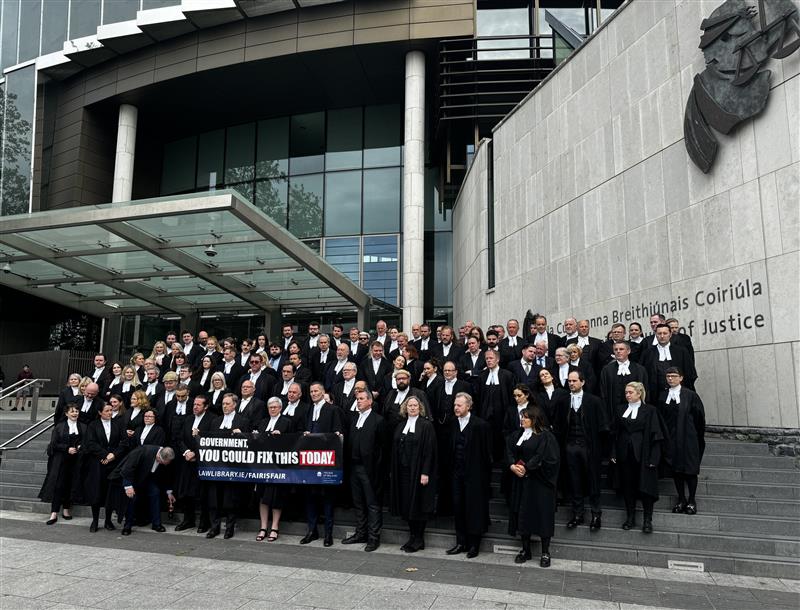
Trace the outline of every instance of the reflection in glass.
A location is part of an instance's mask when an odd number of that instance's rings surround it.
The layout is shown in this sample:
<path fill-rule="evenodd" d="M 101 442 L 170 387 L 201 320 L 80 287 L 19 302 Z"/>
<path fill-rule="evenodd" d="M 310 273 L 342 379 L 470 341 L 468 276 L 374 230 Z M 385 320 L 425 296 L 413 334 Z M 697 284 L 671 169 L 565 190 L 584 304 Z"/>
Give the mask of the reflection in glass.
<path fill-rule="evenodd" d="M 363 233 L 381 233 L 400 232 L 401 186 L 402 177 L 400 168 L 364 170 Z"/>
<path fill-rule="evenodd" d="M 225 132 L 225 129 L 220 129 L 202 134 L 199 137 L 196 186 L 200 188 L 213 188 L 223 183 L 223 163 Z"/>
<path fill-rule="evenodd" d="M 226 185 L 226 187 L 234 190 L 244 197 L 248 202 L 253 202 L 253 189 L 254 187 L 252 182 L 243 183 L 231 185 Z"/>
<path fill-rule="evenodd" d="M 64 42 L 67 36 L 68 8 L 69 10 L 68 0 L 47 0 L 44 4 L 43 11 L 41 53 L 46 54 L 62 50 Z"/>
<path fill-rule="evenodd" d="M 127 0 L 104 0 L 102 20 L 104 24 L 116 23 L 118 22 L 135 19 L 138 8 L 138 3 Z"/>
<path fill-rule="evenodd" d="M 275 178 L 256 182 L 254 203 L 271 218 L 280 225 L 285 228 L 287 225 L 287 214 L 288 182 L 286 178 Z"/>
<path fill-rule="evenodd" d="M 0 130 L 4 130 L 2 176 L 2 203 L 0 213 L 6 215 L 25 213 L 29 211 L 31 166 L 32 133 L 35 81 L 35 66 L 31 66 L 6 74 L 5 93 L 5 112 L 1 114 L 2 120 Z"/>
<path fill-rule="evenodd" d="M 244 125 L 235 126 L 227 129 L 227 136 L 225 162 L 226 166 L 225 175 L 225 183 L 229 184 L 252 180 L 254 176 L 255 130 L 255 123 L 249 123 Z"/>
<path fill-rule="evenodd" d="M 19 15 L 19 1 L 4 1 L 2 8 L 2 34 L 0 37 L 0 48 L 2 52 L 0 59 L 3 69 L 17 64 L 17 47 Z"/>
<path fill-rule="evenodd" d="M 372 167 L 394 165 L 401 165 L 402 125 L 402 117 L 400 105 L 366 106 L 364 121 L 365 128 L 364 141 L 364 167 Z"/>
<path fill-rule="evenodd" d="M 327 122 L 327 138 L 325 160 L 325 171 L 360 168 L 362 163 L 362 111 L 360 107 L 328 111 Z"/>
<path fill-rule="evenodd" d="M 290 171 L 292 175 L 302 174 L 322 171 L 324 167 L 325 137 L 325 112 L 320 112 L 292 115 L 291 120 L 290 155 L 291 159 L 290 166 Z"/>
<path fill-rule="evenodd" d="M 322 232 L 323 178 L 322 173 L 291 178 L 289 189 L 289 217 L 288 228 L 297 238 L 318 237 Z"/>
<path fill-rule="evenodd" d="M 376 236 L 374 237 L 364 237 L 363 264 L 363 282 L 362 287 L 373 296 L 388 303 L 398 305 L 398 240 L 396 236 Z"/>
<path fill-rule="evenodd" d="M 275 118 L 258 122 L 258 130 L 256 173 L 257 178 L 278 176 L 288 174 L 289 140 L 289 117 Z"/>
<path fill-rule="evenodd" d="M 360 237 L 349 237 L 345 238 L 325 239 L 325 259 L 335 268 L 346 276 L 356 284 L 360 283 Z"/>
<path fill-rule="evenodd" d="M 525 6 L 516 8 L 503 8 L 481 9 L 477 10 L 477 30 L 479 36 L 495 36 L 528 35 L 531 31 L 529 11 Z M 517 39 L 495 40 L 486 40 L 478 41 L 478 48 L 482 50 L 478 55 L 479 59 L 493 60 L 530 57 L 530 51 L 526 48 L 530 42 L 524 38 Z M 501 49 L 495 51 L 485 49 Z M 501 50 L 512 48 L 515 50 Z"/>
<path fill-rule="evenodd" d="M 348 171 L 346 172 L 335 172 L 326 174 L 325 196 L 325 235 L 349 235 L 361 233 L 361 171 Z"/>
<path fill-rule="evenodd" d="M 96 30 L 100 22 L 100 0 L 71 0 L 70 21 L 70 29 L 69 38 L 72 39 L 96 34 Z"/>
<path fill-rule="evenodd" d="M 40 28 L 41 4 L 41 0 L 24 0 L 20 18 L 19 54 L 18 59 L 19 63 L 35 58 L 39 56 Z"/>
<path fill-rule="evenodd" d="M 195 185 L 195 166 L 197 138 L 193 136 L 165 144 L 162 178 L 161 193 L 165 195 L 177 193 L 194 189 Z"/>

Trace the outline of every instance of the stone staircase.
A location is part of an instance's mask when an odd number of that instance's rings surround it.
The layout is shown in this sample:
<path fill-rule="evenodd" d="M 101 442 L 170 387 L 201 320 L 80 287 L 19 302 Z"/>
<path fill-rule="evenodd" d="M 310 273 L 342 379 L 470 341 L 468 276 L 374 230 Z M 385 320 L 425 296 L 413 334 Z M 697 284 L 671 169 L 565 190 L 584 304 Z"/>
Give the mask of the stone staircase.
<path fill-rule="evenodd" d="M 611 489 L 603 492 L 603 528 L 593 534 L 584 526 L 568 531 L 564 526 L 570 515 L 567 507 L 559 507 L 555 535 L 551 548 L 554 558 L 665 567 L 672 561 L 703 563 L 703 570 L 743 575 L 800 579 L 800 472 L 794 458 L 773 456 L 767 444 L 707 438 L 707 447 L 697 493 L 699 514 L 693 516 L 670 513 L 676 499 L 671 480 L 661 480 L 661 495 L 654 514 L 654 534 L 646 535 L 637 529 L 626 531 L 619 528 L 625 516 L 622 501 Z M 46 514 L 50 508 L 36 498 L 45 474 L 48 433 L 20 450 L 6 453 L 0 466 L 0 509 Z M 518 541 L 506 535 L 507 509 L 499 493 L 500 472 L 496 472 L 491 510 L 492 522 L 483 544 L 485 551 L 516 551 Z M 425 544 L 431 547 L 449 548 L 454 542 L 452 518 L 439 518 L 429 523 Z M 405 542 L 405 524 L 386 513 L 382 541 L 389 544 Z M 341 537 L 351 530 L 352 516 L 348 510 L 338 510 L 336 536 Z M 8 439 L 29 424 L 0 421 L 0 440 Z M 287 534 L 303 534 L 305 527 L 296 511 L 296 522 L 284 521 L 280 529 Z M 241 520 L 241 529 L 255 531 L 259 525 L 248 518 Z M 75 514 L 88 514 L 88 508 L 78 507 Z"/>

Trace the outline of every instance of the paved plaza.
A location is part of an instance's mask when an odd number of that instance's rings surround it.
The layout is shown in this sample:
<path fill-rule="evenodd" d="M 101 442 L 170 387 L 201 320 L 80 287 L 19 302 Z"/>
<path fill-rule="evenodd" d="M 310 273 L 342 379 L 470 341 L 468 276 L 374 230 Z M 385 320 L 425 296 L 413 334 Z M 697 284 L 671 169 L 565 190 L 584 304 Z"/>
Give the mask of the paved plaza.
<path fill-rule="evenodd" d="M 3 609 L 42 608 L 62 609 L 71 608 L 211 608 L 218 610 L 241 608 L 265 608 L 277 603 L 283 608 L 484 608 L 511 610 L 525 608 L 596 608 L 624 610 L 651 608 L 797 609 L 800 598 L 800 581 L 681 571 L 554 559 L 552 568 L 543 570 L 535 562 L 514 566 L 512 554 L 484 553 L 475 560 L 447 558 L 439 548 L 408 556 L 388 544 L 373 554 L 339 544 L 323 549 L 321 541 L 300 547 L 297 536 L 284 536 L 276 543 L 254 542 L 254 532 L 239 531 L 233 540 L 207 540 L 192 533 L 157 534 L 144 527 L 125 539 L 115 532 L 88 533 L 89 519 L 78 518 L 49 527 L 42 522 L 42 515 L 2 511 L 0 517 L 0 604 Z"/>

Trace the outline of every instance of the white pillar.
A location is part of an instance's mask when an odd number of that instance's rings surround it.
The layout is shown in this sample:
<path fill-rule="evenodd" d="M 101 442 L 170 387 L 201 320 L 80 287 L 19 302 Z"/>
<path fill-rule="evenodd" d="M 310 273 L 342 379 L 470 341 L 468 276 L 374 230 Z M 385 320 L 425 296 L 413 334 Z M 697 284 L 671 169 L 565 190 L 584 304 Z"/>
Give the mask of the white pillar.
<path fill-rule="evenodd" d="M 121 104 L 119 111 L 118 127 L 113 187 L 112 202 L 130 201 L 132 193 L 138 111 L 137 107 L 127 104 Z"/>
<path fill-rule="evenodd" d="M 406 53 L 405 74 L 404 144 L 403 173 L 403 199 L 402 290 L 403 328 L 410 334 L 412 323 L 421 323 L 423 319 L 424 293 L 424 169 L 425 147 L 425 54 L 416 50 Z"/>

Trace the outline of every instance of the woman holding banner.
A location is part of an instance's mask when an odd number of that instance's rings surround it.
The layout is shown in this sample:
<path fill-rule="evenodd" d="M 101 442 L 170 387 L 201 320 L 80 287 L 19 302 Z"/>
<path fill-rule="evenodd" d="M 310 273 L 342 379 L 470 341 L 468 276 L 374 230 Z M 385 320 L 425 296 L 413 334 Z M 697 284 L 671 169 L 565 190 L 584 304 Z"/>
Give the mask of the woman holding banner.
<path fill-rule="evenodd" d="M 257 486 L 257 494 L 260 498 L 259 508 L 260 518 L 260 527 L 256 540 L 260 542 L 266 539 L 269 543 L 278 539 L 281 514 L 285 498 L 286 486 L 281 484 L 264 484 Z M 261 421 L 252 435 L 276 435 L 292 432 L 293 422 L 291 418 L 281 414 L 283 403 L 279 397 L 273 396 L 267 402 L 267 408 L 269 416 Z M 272 521 L 271 528 L 268 528 L 270 509 L 272 513 Z"/>
<path fill-rule="evenodd" d="M 400 516 L 408 522 L 410 533 L 409 539 L 400 549 L 411 554 L 425 548 L 424 533 L 427 519 L 435 512 L 437 445 L 433 424 L 428 420 L 424 405 L 415 396 L 410 396 L 400 405 L 400 414 L 404 419 L 398 424 L 393 436 L 391 479 L 391 506 L 392 514 Z"/>

